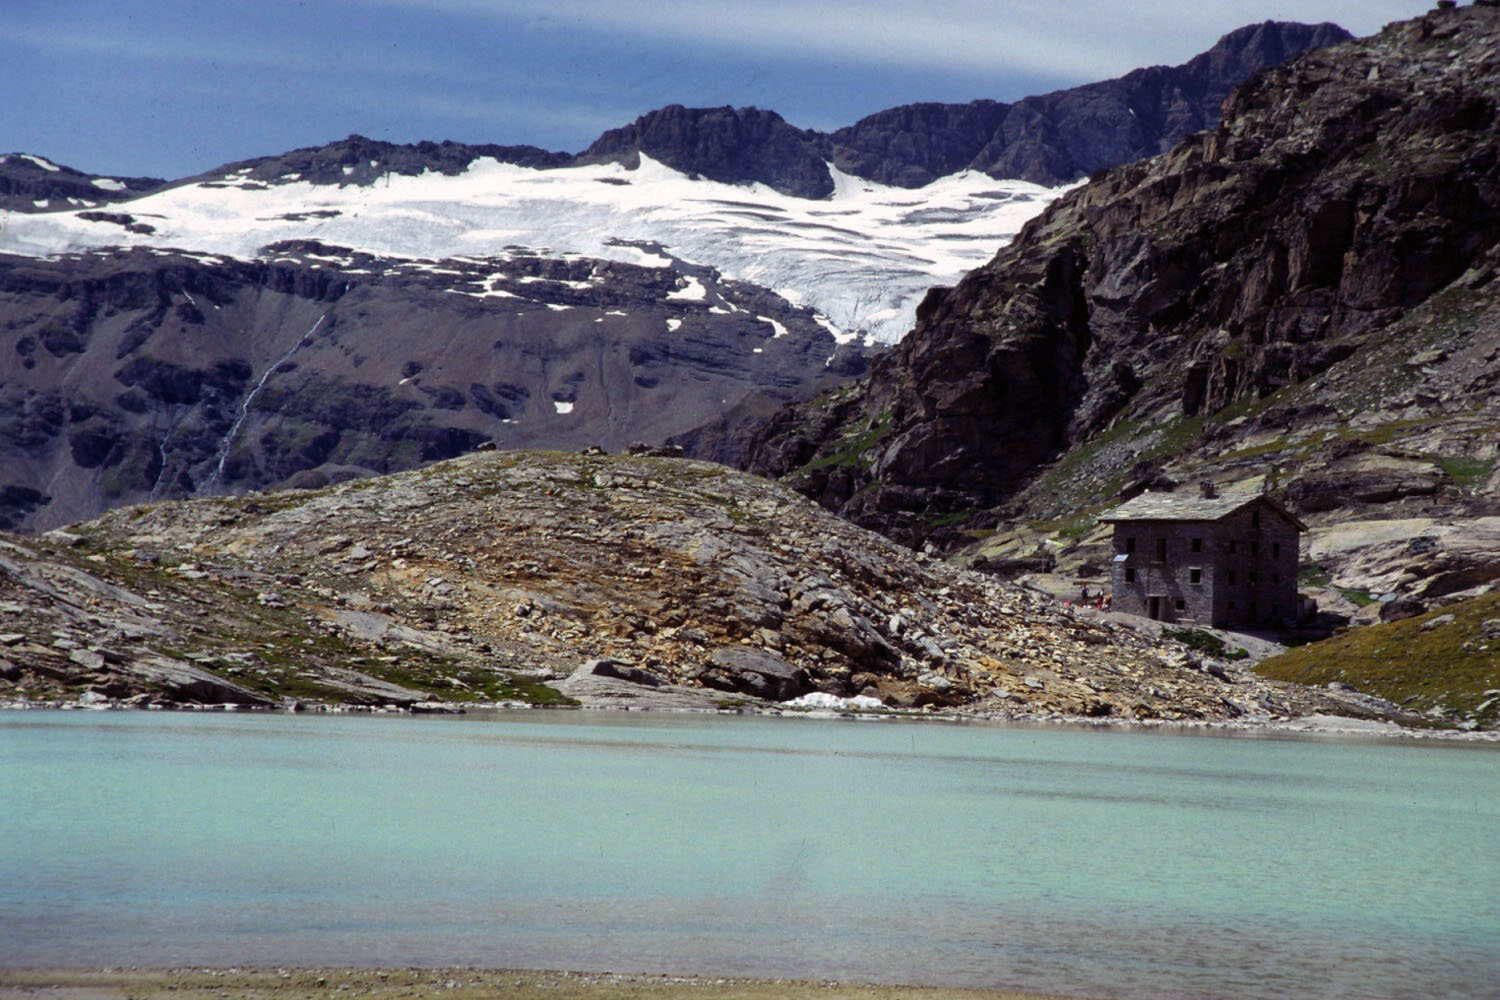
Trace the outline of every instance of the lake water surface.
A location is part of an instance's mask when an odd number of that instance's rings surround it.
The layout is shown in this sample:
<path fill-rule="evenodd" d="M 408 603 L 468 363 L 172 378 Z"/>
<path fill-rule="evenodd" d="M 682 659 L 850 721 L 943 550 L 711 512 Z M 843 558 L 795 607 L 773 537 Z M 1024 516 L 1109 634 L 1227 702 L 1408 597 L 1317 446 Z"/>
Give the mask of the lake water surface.
<path fill-rule="evenodd" d="M 990 726 L 565 712 L 515 712 L 484 719 L 76 712 L 0 713 L 0 965 L 335 964 L 573 968 L 964 984 L 1128 997 L 1472 997 L 1500 995 L 1500 750 L 1381 742 L 1347 743 Z"/>

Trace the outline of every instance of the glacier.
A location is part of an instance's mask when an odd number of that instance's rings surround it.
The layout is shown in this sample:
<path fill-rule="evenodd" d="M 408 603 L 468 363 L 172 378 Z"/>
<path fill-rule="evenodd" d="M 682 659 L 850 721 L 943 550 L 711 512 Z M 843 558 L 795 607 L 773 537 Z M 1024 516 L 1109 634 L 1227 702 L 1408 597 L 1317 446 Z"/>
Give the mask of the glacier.
<path fill-rule="evenodd" d="M 761 185 L 733 185 L 691 177 L 642 155 L 635 169 L 614 163 L 537 170 L 479 157 L 462 173 L 385 174 L 373 185 L 315 184 L 290 174 L 269 183 L 251 178 L 247 169 L 186 182 L 110 207 L 153 231 L 131 233 L 118 220 L 81 218 L 79 212 L 9 213 L 0 219 L 0 252 L 49 257 L 110 247 L 153 247 L 253 259 L 281 240 L 310 240 L 390 258 L 431 261 L 454 257 L 507 257 L 520 253 L 586 256 L 659 267 L 676 260 L 715 268 L 726 278 L 756 283 L 813 310 L 841 340 L 859 338 L 870 344 L 893 344 L 912 326 L 917 304 L 930 286 L 953 284 L 966 272 L 987 261 L 1065 188 L 1049 188 L 966 170 L 917 189 L 894 188 L 832 169 L 836 191 L 826 200 L 801 199 Z"/>

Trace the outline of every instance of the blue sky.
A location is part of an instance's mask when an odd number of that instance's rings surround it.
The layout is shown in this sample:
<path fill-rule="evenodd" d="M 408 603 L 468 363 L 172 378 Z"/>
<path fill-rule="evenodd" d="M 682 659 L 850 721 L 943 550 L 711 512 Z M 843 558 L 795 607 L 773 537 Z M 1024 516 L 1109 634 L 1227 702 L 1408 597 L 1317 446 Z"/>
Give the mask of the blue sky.
<path fill-rule="evenodd" d="M 178 177 L 238 159 L 318 144 L 355 132 L 400 143 L 423 139 L 518 143 L 577 152 L 602 131 L 666 103 L 771 107 L 798 126 L 831 130 L 881 108 L 921 100 L 1011 99 L 1121 74 L 1140 65 L 1183 62 L 1241 24 L 1269 19 L 1337 22 L 1359 35 L 1431 7 L 1415 0 L 1197 0 L 1191 3 L 1123 4 L 1089 0 L 752 0 L 734 4 L 688 0 L 5 0 L 0 3 L 0 87 L 7 96 L 0 122 L 0 151 L 30 151 L 91 172 Z"/>

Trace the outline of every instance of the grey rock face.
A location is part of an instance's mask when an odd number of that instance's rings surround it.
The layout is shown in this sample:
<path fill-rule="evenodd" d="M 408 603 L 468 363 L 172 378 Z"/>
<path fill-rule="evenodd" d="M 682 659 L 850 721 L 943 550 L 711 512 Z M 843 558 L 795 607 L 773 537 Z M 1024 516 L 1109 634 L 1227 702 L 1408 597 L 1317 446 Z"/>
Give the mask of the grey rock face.
<path fill-rule="evenodd" d="M 121 503 L 291 485 L 313 487 L 444 459 L 484 446 L 618 449 L 679 435 L 699 455 L 723 459 L 742 447 L 734 432 L 694 439 L 692 429 L 739 407 L 761 411 L 808 395 L 844 377 L 822 363 L 830 354 L 859 357 L 859 348 L 839 348 L 811 314 L 756 286 L 724 280 L 710 269 L 684 265 L 708 292 L 701 302 L 668 298 L 688 280 L 684 271 L 591 260 L 532 257 L 434 262 L 385 260 L 312 242 L 269 247 L 258 261 L 204 258 L 142 250 L 102 252 L 45 260 L 0 256 L 0 346 L 17 361 L 0 386 L 0 528 L 35 529 L 67 523 Z M 759 317 L 771 317 L 789 332 L 783 337 Z"/>

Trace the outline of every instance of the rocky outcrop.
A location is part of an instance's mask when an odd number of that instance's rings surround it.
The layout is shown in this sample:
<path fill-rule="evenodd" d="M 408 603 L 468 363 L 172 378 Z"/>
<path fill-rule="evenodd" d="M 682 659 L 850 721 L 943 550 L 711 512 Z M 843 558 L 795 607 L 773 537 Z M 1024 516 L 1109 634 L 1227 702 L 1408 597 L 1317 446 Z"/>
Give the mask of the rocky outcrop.
<path fill-rule="evenodd" d="M 1155 159 L 1105 172 L 1054 204 L 990 264 L 925 300 L 914 332 L 876 365 L 859 392 L 836 395 L 778 415 L 755 444 L 749 468 L 785 477 L 828 507 L 910 543 L 963 541 L 948 526 L 979 509 L 1009 502 L 1012 516 L 1075 517 L 1081 507 L 1104 504 L 1137 474 L 1160 474 L 1168 456 L 1188 473 L 1224 471 L 1228 457 L 1264 466 L 1268 452 L 1245 440 L 1246 421 L 1320 426 L 1344 441 L 1407 418 L 1423 431 L 1423 451 L 1440 459 L 1496 427 L 1494 380 L 1483 377 L 1500 347 L 1492 277 L 1500 260 L 1500 151 L 1494 126 L 1500 106 L 1500 10 L 1486 6 L 1437 12 L 1364 41 L 1313 52 L 1253 78 L 1226 101 L 1222 123 Z M 1361 484 L 1304 482 L 1293 495 L 1369 500 L 1430 497 L 1449 479 L 1440 461 L 1436 475 L 1369 464 Z"/>
<path fill-rule="evenodd" d="M 0 256 L 0 313 L 7 327 L 0 345 L 14 360 L 0 397 L 0 528 L 47 529 L 124 503 L 264 488 L 283 482 L 310 487 L 449 458 L 480 446 L 618 449 L 683 433 L 697 454 L 718 458 L 744 450 L 732 433 L 696 438 L 688 432 L 733 408 L 766 411 L 863 371 L 863 350 L 838 346 L 810 310 L 697 265 L 642 267 L 598 260 L 533 256 L 439 261 L 385 259 L 301 240 L 272 246 L 252 261 L 140 249 L 37 259 Z"/>
<path fill-rule="evenodd" d="M 684 173 L 733 184 L 763 183 L 791 196 L 822 199 L 832 193 L 834 185 L 825 163 L 823 137 L 816 132 L 794 128 L 775 112 L 752 107 L 693 108 L 671 105 L 642 116 L 630 125 L 605 132 L 578 157 L 578 162 L 622 162 L 634 167 L 643 153 Z"/>
<path fill-rule="evenodd" d="M 561 701 L 661 707 L 761 707 L 808 692 L 873 699 L 890 708 L 948 707 L 997 717 L 1155 719 L 1265 718 L 1329 710 L 1333 703 L 1316 691 L 1266 682 L 1236 668 L 1218 669 L 1170 641 L 1063 607 L 1028 591 L 915 554 L 836 518 L 778 484 L 686 459 L 490 451 L 405 473 L 311 490 L 162 503 L 116 511 L 61 533 L 0 539 L 0 701 L 88 698 L 99 703 L 316 701 L 399 706 L 427 702 Z"/>

